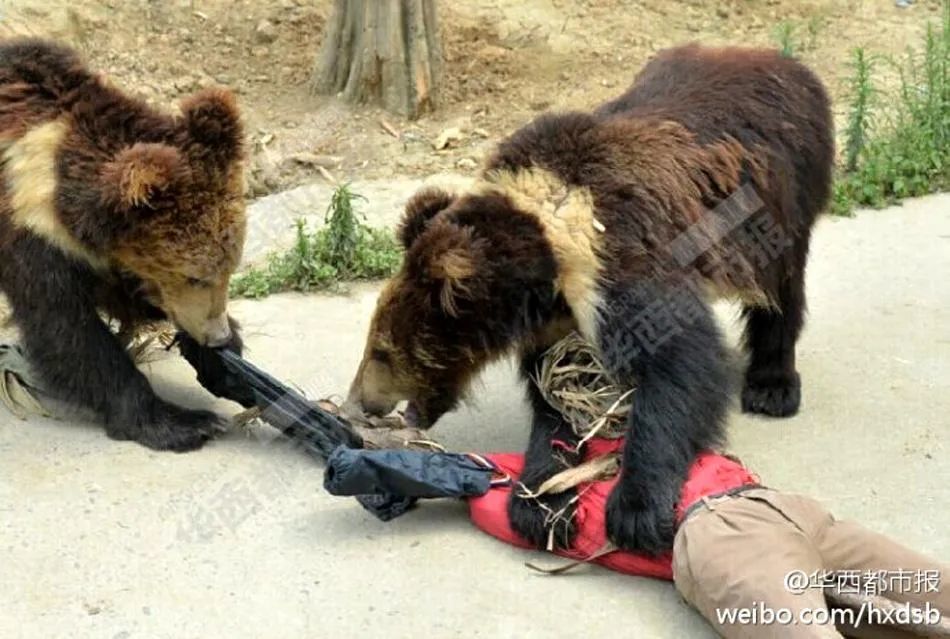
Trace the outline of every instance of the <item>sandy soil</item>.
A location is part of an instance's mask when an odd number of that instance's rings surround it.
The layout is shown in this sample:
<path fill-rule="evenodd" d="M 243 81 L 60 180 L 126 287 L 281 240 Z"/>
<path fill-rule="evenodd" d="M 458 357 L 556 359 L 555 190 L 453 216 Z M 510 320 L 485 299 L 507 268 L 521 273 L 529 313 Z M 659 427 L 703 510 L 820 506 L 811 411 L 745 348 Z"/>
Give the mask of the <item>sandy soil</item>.
<path fill-rule="evenodd" d="M 620 92 L 653 51 L 687 41 L 768 45 L 775 42 L 776 27 L 784 21 L 793 25 L 801 57 L 819 71 L 837 99 L 842 97 L 849 53 L 859 45 L 881 53 L 895 53 L 918 41 L 928 20 L 938 19 L 941 0 L 919 0 L 908 9 L 897 8 L 891 0 L 735 0 L 712 2 L 705 0 L 523 0 L 461 0 L 439 3 L 446 63 L 441 110 L 413 123 L 371 108 L 347 106 L 334 97 L 310 96 L 308 81 L 332 5 L 329 0 L 204 0 L 0 0 L 0 34 L 32 33 L 57 37 L 80 47 L 92 65 L 111 74 L 116 82 L 159 103 L 171 103 L 201 85 L 223 83 L 240 93 L 253 152 L 248 194 L 255 196 L 321 178 L 318 167 L 305 161 L 319 154 L 326 169 L 338 179 L 416 176 L 452 169 L 471 173 L 491 143 L 544 109 L 588 108 Z M 437 152 L 432 143 L 448 128 L 458 128 L 461 137 Z M 386 120 L 399 138 L 385 131 L 380 121 Z"/>

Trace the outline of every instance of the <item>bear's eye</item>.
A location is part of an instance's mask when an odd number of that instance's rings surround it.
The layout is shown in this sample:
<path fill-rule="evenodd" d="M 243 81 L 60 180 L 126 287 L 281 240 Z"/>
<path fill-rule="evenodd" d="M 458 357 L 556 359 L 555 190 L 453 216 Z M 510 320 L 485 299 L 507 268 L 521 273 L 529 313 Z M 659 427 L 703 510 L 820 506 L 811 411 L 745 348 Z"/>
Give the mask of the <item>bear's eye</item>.
<path fill-rule="evenodd" d="M 378 348 L 374 348 L 371 352 L 371 358 L 376 361 L 389 364 L 390 360 L 390 356 L 388 352 L 384 350 Z"/>
<path fill-rule="evenodd" d="M 188 286 L 198 288 L 211 288 L 211 283 L 205 280 L 199 278 L 191 277 L 187 277 L 186 282 Z"/>

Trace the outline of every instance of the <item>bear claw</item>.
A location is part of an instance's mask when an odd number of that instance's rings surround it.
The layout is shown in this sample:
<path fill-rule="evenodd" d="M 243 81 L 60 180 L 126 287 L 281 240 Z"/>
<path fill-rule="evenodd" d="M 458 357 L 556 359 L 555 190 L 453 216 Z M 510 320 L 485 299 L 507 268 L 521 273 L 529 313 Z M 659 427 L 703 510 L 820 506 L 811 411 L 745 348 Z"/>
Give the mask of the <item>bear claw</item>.
<path fill-rule="evenodd" d="M 546 550 L 552 537 L 552 526 L 554 548 L 566 549 L 572 546 L 576 532 L 574 521 L 576 492 L 572 489 L 560 493 L 540 496 L 536 498 L 523 497 L 516 491 L 512 492 L 508 504 L 509 521 L 513 530 L 537 548 Z M 555 518 L 552 513 L 562 513 Z"/>
<path fill-rule="evenodd" d="M 672 548 L 675 531 L 675 512 L 672 503 L 665 505 L 659 501 L 640 507 L 632 504 L 623 496 L 619 485 L 608 497 L 606 509 L 606 531 L 609 540 L 622 549 L 656 556 L 668 551 Z"/>
<path fill-rule="evenodd" d="M 742 393 L 742 412 L 761 414 L 776 417 L 788 417 L 797 413 L 801 402 L 801 392 L 800 381 L 796 375 L 795 379 L 769 383 L 759 383 L 747 382 Z"/>
<path fill-rule="evenodd" d="M 161 451 L 186 452 L 199 449 L 216 435 L 227 430 L 223 420 L 213 412 L 201 410 L 190 410 L 163 403 L 148 422 L 140 424 L 132 430 L 109 429 L 107 433 L 111 438 L 121 440 L 133 440 L 146 447 Z"/>

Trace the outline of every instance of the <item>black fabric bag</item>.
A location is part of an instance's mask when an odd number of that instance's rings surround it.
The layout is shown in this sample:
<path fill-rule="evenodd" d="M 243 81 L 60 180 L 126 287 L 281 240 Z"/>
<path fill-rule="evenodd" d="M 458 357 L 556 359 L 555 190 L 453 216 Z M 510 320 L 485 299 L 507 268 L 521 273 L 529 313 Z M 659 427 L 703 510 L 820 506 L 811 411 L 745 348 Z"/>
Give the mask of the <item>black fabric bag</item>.
<path fill-rule="evenodd" d="M 329 457 L 324 477 L 324 487 L 331 495 L 350 496 L 377 494 L 392 494 L 416 498 L 464 497 L 482 495 L 490 488 L 493 469 L 487 467 L 466 455 L 404 449 L 400 450 L 361 450 L 339 447 Z"/>
<path fill-rule="evenodd" d="M 307 452 L 328 463 L 324 484 L 329 492 L 336 495 L 354 495 L 362 506 L 384 522 L 397 517 L 409 510 L 419 498 L 438 497 L 459 497 L 484 494 L 490 485 L 492 471 L 464 455 L 406 450 L 363 450 L 363 440 L 348 424 L 309 402 L 306 398 L 248 362 L 232 350 L 206 348 L 182 332 L 176 338 L 181 353 L 197 371 L 199 383 L 214 395 L 235 401 L 245 407 L 256 406 L 261 409 L 261 418 L 300 444 Z"/>

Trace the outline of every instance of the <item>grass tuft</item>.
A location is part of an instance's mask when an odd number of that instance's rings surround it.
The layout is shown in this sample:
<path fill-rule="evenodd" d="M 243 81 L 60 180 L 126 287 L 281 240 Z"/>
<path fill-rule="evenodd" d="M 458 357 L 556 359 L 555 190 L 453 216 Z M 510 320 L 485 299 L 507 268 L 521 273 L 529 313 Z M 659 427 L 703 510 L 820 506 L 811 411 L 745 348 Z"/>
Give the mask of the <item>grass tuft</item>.
<path fill-rule="evenodd" d="M 918 196 L 950 188 L 950 6 L 946 6 L 940 26 L 929 25 L 922 50 L 909 50 L 902 60 L 893 62 L 900 80 L 896 94 L 884 95 L 873 87 L 873 72 L 876 67 L 861 48 L 855 51 L 852 63 L 848 124 L 844 133 L 844 164 L 836 179 L 831 213 L 849 216 L 856 206 L 882 207 L 909 197 Z"/>
<path fill-rule="evenodd" d="M 781 21 L 775 28 L 773 32 L 773 36 L 777 43 L 781 55 L 788 57 L 795 57 L 798 47 L 795 34 L 796 28 L 794 24 L 790 21 Z"/>
<path fill-rule="evenodd" d="M 360 222 L 354 203 L 364 197 L 351 191 L 348 185 L 341 185 L 332 195 L 325 219 L 327 225 L 315 231 L 309 230 L 304 220 L 296 220 L 296 238 L 294 244 L 287 252 L 270 254 L 263 266 L 254 268 L 232 279 L 230 292 L 233 297 L 259 298 L 275 293 L 287 291 L 309 292 L 324 290 L 340 290 L 342 282 L 385 278 L 392 274 L 400 264 L 402 252 L 393 234 L 387 230 L 372 228 Z"/>
<path fill-rule="evenodd" d="M 823 15 L 814 15 L 806 22 L 784 20 L 778 23 L 773 29 L 772 36 L 781 54 L 786 57 L 797 57 L 816 48 L 818 38 L 827 21 Z"/>

